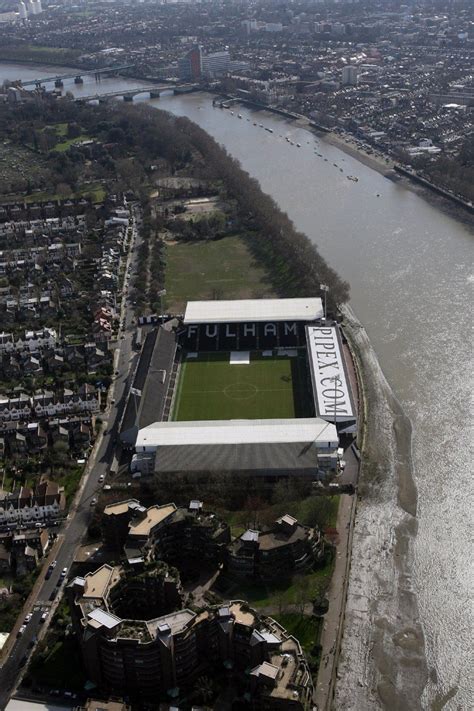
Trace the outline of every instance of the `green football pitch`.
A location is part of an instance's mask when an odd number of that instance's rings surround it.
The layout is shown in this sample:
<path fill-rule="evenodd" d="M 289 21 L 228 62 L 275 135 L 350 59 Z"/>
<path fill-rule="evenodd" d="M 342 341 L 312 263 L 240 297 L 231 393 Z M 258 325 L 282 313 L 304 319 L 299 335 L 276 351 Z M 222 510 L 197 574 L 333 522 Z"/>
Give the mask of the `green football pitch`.
<path fill-rule="evenodd" d="M 181 366 L 173 410 L 173 419 L 183 421 L 202 420 L 256 419 L 308 417 L 313 415 L 307 368 L 306 355 L 304 352 L 296 357 L 279 356 L 265 357 L 258 353 L 251 353 L 250 364 L 229 364 L 230 353 L 199 354 L 198 358 L 184 360 Z"/>

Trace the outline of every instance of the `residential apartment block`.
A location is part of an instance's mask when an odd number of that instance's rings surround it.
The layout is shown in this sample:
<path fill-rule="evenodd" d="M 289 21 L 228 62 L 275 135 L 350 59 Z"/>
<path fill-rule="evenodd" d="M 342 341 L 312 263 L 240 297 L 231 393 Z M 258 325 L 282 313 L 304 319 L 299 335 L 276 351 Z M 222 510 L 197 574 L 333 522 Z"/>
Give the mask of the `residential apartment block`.
<path fill-rule="evenodd" d="M 221 564 L 230 575 L 268 580 L 287 577 L 311 567 L 323 554 L 323 537 L 317 529 L 302 525 L 293 517 L 287 514 L 276 520 L 272 526 L 257 530 L 249 529 L 232 542 L 229 526 L 212 513 L 204 511 L 202 501 L 192 500 L 187 508 L 177 507 L 174 503 L 146 508 L 134 499 L 111 504 L 105 507 L 102 522 L 103 538 L 108 548 L 124 553 L 129 563 L 141 563 L 147 560 L 163 560 L 178 567 L 188 561 L 204 563 Z"/>
<path fill-rule="evenodd" d="M 222 671 L 248 689 L 256 709 L 308 709 L 312 694 L 311 676 L 299 643 L 271 618 L 261 617 L 244 603 L 237 600 L 218 607 L 208 607 L 198 612 L 184 609 L 148 619 L 126 619 L 118 614 L 110 591 L 120 583 L 120 570 L 106 565 L 81 579 L 77 577 L 68 585 L 67 591 L 74 626 L 89 679 L 106 693 L 122 694 L 134 699 L 159 701 L 172 689 L 181 690 L 189 689 L 197 677 L 208 672 Z M 142 602 L 146 603 L 146 588 L 141 588 Z"/>
<path fill-rule="evenodd" d="M 239 576 L 255 577 L 268 580 L 290 575 L 309 567 L 322 553 L 323 548 L 321 533 L 316 529 L 301 525 L 295 518 L 287 514 L 276 520 L 272 526 L 259 530 L 248 529 L 241 536 L 234 540 L 228 550 L 227 565 L 229 573 Z"/>
<path fill-rule="evenodd" d="M 190 557 L 202 561 L 222 562 L 226 554 L 226 548 L 230 541 L 230 530 L 227 524 L 211 513 L 202 511 L 202 502 L 192 500 L 188 508 L 178 507 L 173 503 L 160 506 L 152 506 L 147 509 L 136 500 L 131 500 L 116 503 L 105 507 L 102 522 L 104 539 L 108 547 L 125 552 L 128 561 L 151 557 L 173 563 Z"/>

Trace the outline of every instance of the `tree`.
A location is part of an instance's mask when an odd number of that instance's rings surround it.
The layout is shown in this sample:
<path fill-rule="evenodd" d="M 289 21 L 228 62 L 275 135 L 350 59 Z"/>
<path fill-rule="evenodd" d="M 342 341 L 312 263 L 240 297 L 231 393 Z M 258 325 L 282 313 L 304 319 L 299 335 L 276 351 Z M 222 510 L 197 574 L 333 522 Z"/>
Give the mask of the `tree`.
<path fill-rule="evenodd" d="M 73 122 L 67 124 L 67 137 L 70 138 L 76 138 L 80 136 L 81 135 L 81 131 L 80 127 L 77 123 Z"/>
<path fill-rule="evenodd" d="M 115 143 L 121 143 L 125 142 L 126 136 L 123 128 L 116 126 L 110 128 L 108 132 L 107 137 L 108 142 Z"/>
<path fill-rule="evenodd" d="M 214 692 L 213 681 L 207 676 L 200 676 L 196 681 L 194 686 L 194 690 L 197 698 L 201 703 L 208 704 L 213 700 L 214 696 Z"/>
<path fill-rule="evenodd" d="M 281 615 L 284 613 L 287 607 L 287 603 L 284 590 L 278 590 L 275 595 L 275 599 L 277 603 L 278 607 L 278 614 Z"/>
<path fill-rule="evenodd" d="M 296 597 L 295 601 L 299 606 L 300 615 L 304 613 L 306 605 L 310 600 L 310 581 L 308 577 L 304 575 L 300 575 L 295 577 Z"/>
<path fill-rule="evenodd" d="M 59 196 L 60 198 L 64 198 L 70 195 L 71 193 L 71 187 L 66 183 L 62 182 L 57 184 L 56 188 L 56 192 Z"/>
<path fill-rule="evenodd" d="M 248 512 L 249 523 L 253 528 L 257 528 L 259 524 L 259 513 L 262 508 L 264 508 L 264 502 L 259 496 L 249 495 L 245 503 L 244 509 Z"/>
<path fill-rule="evenodd" d="M 331 500 L 324 496 L 313 496 L 306 501 L 304 520 L 305 525 L 322 529 L 326 528 L 333 514 L 334 505 Z"/>
<path fill-rule="evenodd" d="M 281 504 L 290 501 L 288 483 L 282 479 L 275 484 L 272 491 L 272 500 L 271 498 L 273 504 Z"/>

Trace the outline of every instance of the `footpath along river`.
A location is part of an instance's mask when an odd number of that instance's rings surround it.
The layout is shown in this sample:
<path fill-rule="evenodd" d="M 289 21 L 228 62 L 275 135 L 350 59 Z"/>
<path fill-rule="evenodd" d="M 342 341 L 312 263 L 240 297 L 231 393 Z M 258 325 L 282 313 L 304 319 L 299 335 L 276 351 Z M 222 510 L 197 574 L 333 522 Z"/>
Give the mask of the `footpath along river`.
<path fill-rule="evenodd" d="M 431 204 L 421 196 L 388 179 L 294 123 L 267 113 L 255 113 L 243 107 L 232 112 L 212 107 L 212 97 L 203 93 L 177 97 L 169 95 L 148 103 L 194 120 L 228 150 L 290 216 L 297 228 L 306 233 L 340 275 L 351 283 L 351 305 L 366 329 L 382 369 L 413 428 L 412 449 L 414 475 L 418 491 L 418 528 L 413 548 L 412 587 L 417 596 L 430 676 L 420 707 L 432 708 L 469 709 L 473 700 L 472 660 L 472 601 L 473 571 L 469 547 L 472 510 L 468 494 L 472 493 L 470 448 L 471 432 L 470 396 L 472 379 L 471 324 L 473 230 Z M 64 68 L 0 64 L 0 80 L 44 76 L 65 72 Z M 100 91 L 112 91 L 141 84 L 137 81 L 111 78 L 100 82 Z M 64 89 L 88 96 L 96 91 L 94 78 L 86 78 L 81 88 L 67 81 Z M 347 179 L 347 175 L 358 176 L 358 183 Z"/>

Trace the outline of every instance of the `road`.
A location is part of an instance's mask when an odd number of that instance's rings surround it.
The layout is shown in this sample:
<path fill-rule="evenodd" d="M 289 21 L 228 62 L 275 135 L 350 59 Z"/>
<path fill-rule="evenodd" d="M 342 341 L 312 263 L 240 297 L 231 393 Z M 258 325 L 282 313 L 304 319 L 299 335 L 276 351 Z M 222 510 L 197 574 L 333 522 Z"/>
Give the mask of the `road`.
<path fill-rule="evenodd" d="M 127 261 L 123 289 L 121 321 L 122 326 L 118 338 L 115 365 L 116 376 L 109 390 L 108 404 L 103 417 L 104 429 L 98 438 L 91 454 L 78 492 L 69 512 L 67 519 L 60 530 L 57 543 L 52 549 L 36 583 L 27 605 L 23 610 L 12 633 L 16 634 L 26 614 L 31 611 L 33 616 L 22 636 L 18 637 L 9 650 L 0 670 L 0 709 L 4 709 L 17 684 L 19 678 L 34 645 L 34 641 L 47 627 L 51 617 L 49 611 L 55 608 L 60 597 L 59 593 L 67 580 L 60 583 L 61 570 L 72 565 L 76 549 L 83 538 L 93 515 L 94 507 L 92 503 L 103 485 L 99 480 L 102 475 L 105 480 L 115 452 L 115 442 L 118 438 L 118 426 L 125 404 L 130 380 L 138 355 L 133 348 L 133 340 L 135 329 L 133 322 L 134 316 L 130 303 L 127 299 L 128 283 L 128 269 L 134 272 L 140 236 L 136 226 L 137 207 L 133 207 L 133 235 Z M 49 580 L 45 579 L 47 567 L 54 558 L 58 562 Z M 48 611 L 47 622 L 40 622 L 43 611 Z M 59 591 L 53 603 L 49 598 L 54 590 Z"/>

